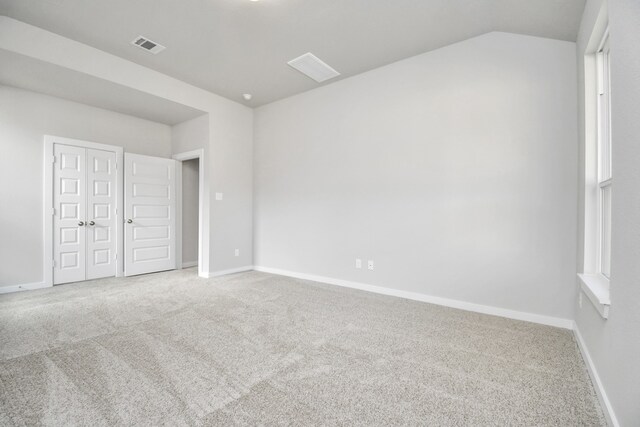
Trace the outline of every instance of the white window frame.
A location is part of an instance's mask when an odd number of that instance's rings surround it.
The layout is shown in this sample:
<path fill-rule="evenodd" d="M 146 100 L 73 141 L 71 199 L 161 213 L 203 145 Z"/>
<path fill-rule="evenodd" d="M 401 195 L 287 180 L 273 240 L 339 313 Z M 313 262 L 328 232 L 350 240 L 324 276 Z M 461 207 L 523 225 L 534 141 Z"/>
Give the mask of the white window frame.
<path fill-rule="evenodd" d="M 610 303 L 611 227 L 612 162 L 611 157 L 612 144 L 611 133 L 610 59 L 609 34 L 605 19 L 599 22 L 601 30 L 595 30 L 585 56 L 585 237 L 585 250 L 584 273 L 579 274 L 581 281 L 581 289 L 604 319 L 608 319 Z M 582 305 L 582 292 L 579 296 L 580 307 Z M 608 199 L 602 196 L 608 192 Z"/>
<path fill-rule="evenodd" d="M 608 279 L 610 278 L 611 250 L 611 200 L 612 178 L 611 143 L 611 118 L 610 113 L 611 109 L 610 82 L 610 58 L 609 35 L 606 31 L 596 54 L 596 72 L 598 89 L 597 96 L 597 105 L 598 135 L 597 139 L 598 151 L 598 166 L 597 179 L 598 183 L 597 202 L 597 219 L 598 223 L 597 242 L 597 273 Z M 605 200 L 604 193 L 609 192 L 608 200 Z M 604 214 L 608 209 L 608 215 Z"/>

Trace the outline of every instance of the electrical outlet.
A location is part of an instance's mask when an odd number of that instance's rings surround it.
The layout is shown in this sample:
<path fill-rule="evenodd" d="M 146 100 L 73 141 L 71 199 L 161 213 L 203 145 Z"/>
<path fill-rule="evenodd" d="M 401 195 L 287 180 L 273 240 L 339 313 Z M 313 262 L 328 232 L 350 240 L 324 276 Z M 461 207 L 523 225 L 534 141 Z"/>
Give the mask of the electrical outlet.
<path fill-rule="evenodd" d="M 223 193 L 215 193 L 215 200 L 219 201 L 222 200 L 223 200 Z"/>
<path fill-rule="evenodd" d="M 373 260 L 369 260 L 368 263 L 368 269 L 370 270 L 374 270 L 374 262 Z"/>
<path fill-rule="evenodd" d="M 240 254 L 240 250 L 239 249 L 235 249 L 235 255 L 237 258 Z"/>
<path fill-rule="evenodd" d="M 355 262 L 355 268 L 360 269 L 362 268 L 362 263 L 361 259 L 356 259 Z"/>

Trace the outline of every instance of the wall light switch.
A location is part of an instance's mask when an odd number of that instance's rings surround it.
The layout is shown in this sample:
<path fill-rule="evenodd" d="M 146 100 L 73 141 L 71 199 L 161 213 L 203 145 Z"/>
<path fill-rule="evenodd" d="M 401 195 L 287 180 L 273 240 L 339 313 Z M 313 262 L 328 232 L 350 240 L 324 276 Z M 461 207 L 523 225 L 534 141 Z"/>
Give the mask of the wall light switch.
<path fill-rule="evenodd" d="M 235 249 L 235 255 L 236 257 L 240 255 L 240 251 L 239 249 Z"/>
<path fill-rule="evenodd" d="M 374 262 L 373 260 L 369 260 L 368 263 L 368 269 L 370 270 L 374 270 Z"/>
<path fill-rule="evenodd" d="M 356 259 L 355 264 L 355 268 L 360 269 L 361 269 L 362 265 L 362 263 L 361 259 Z"/>
<path fill-rule="evenodd" d="M 223 200 L 223 193 L 215 193 L 215 200 Z"/>

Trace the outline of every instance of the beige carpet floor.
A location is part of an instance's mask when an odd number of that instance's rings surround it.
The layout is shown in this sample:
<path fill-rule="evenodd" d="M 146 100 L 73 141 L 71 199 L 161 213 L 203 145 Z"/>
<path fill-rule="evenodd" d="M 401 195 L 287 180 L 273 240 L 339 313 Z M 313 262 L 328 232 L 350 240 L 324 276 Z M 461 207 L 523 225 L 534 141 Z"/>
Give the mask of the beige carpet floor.
<path fill-rule="evenodd" d="M 572 426 L 604 425 L 602 415 L 575 342 L 570 331 L 252 271 L 214 279 L 201 279 L 190 269 L 122 279 L 106 279 L 0 296 L 0 425 L 375 425 L 482 426 L 487 425 Z"/>

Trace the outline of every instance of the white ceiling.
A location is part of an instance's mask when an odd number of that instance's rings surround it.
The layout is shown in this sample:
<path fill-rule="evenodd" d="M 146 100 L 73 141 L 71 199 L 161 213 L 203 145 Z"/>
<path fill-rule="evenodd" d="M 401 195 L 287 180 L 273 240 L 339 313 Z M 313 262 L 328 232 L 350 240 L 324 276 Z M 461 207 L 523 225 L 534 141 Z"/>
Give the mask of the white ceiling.
<path fill-rule="evenodd" d="M 491 31 L 504 31 L 571 41 L 575 41 L 585 0 L 261 0 L 256 2 L 239 0 L 0 0 L 0 13 L 122 57 L 223 96 L 254 107 L 317 87 L 317 83 L 289 67 L 286 62 L 310 51 L 341 73 L 339 79 Z M 153 55 L 128 44 L 140 34 L 168 47 L 163 53 Z M 253 99 L 247 102 L 242 99 L 242 93 L 253 93 Z"/>
<path fill-rule="evenodd" d="M 204 114 L 202 111 L 142 92 L 138 91 L 92 76 L 11 52 L 0 49 L 0 84 L 24 89 L 126 114 L 169 125 L 173 125 Z"/>

